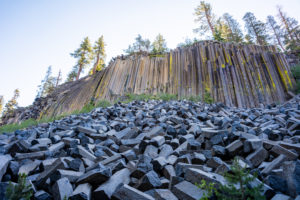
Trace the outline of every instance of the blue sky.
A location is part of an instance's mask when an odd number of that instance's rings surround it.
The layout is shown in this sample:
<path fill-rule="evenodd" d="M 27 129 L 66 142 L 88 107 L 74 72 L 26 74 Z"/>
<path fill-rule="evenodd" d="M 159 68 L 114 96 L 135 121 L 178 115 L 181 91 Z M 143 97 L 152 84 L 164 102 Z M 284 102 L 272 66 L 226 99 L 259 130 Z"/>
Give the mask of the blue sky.
<path fill-rule="evenodd" d="M 0 95 L 4 95 L 5 101 L 12 97 L 14 89 L 20 88 L 19 106 L 25 106 L 31 104 L 35 97 L 37 88 L 44 76 L 48 66 L 51 65 L 55 76 L 61 68 L 64 80 L 76 61 L 69 54 L 77 48 L 84 37 L 88 36 L 93 42 L 103 34 L 106 45 L 107 62 L 113 57 L 120 54 L 133 42 L 138 33 L 152 41 L 159 32 L 165 37 L 169 48 L 174 48 L 187 37 L 199 37 L 191 31 L 198 26 L 194 21 L 194 8 L 199 4 L 200 0 L 111 0 L 107 1 L 99 0 L 0 0 Z M 267 15 L 276 15 L 276 5 L 282 5 L 283 9 L 290 16 L 300 21 L 300 0 L 207 0 L 212 6 L 214 12 L 218 17 L 227 12 L 241 23 L 242 29 L 244 29 L 242 18 L 245 13 L 249 11 L 254 13 L 257 18 L 264 21 Z"/>

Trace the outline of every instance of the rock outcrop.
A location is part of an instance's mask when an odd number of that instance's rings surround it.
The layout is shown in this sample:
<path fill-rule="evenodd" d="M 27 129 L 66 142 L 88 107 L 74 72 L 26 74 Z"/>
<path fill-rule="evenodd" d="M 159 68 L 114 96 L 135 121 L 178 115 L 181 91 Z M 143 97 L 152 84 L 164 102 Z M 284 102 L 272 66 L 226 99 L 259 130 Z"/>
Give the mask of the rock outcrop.
<path fill-rule="evenodd" d="M 127 93 L 133 93 L 137 94 L 148 93 L 154 94 L 163 93 L 177 94 L 179 98 L 191 96 L 200 96 L 203 100 L 205 93 L 209 93 L 215 102 L 223 102 L 226 106 L 245 107 L 254 107 L 262 104 L 281 103 L 290 98 L 287 92 L 293 89 L 295 82 L 291 75 L 290 68 L 284 54 L 276 52 L 276 48 L 272 46 L 242 45 L 243 44 L 222 43 L 211 41 L 204 41 L 195 44 L 189 47 L 175 49 L 164 55 L 149 56 L 144 54 L 129 56 L 120 56 L 112 60 L 108 67 L 92 76 L 88 76 L 74 82 L 63 84 L 52 94 L 45 101 L 47 105 L 40 107 L 38 115 L 34 110 L 32 117 L 40 116 L 38 117 L 46 116 L 50 117 L 72 112 L 75 110 L 79 110 L 91 100 L 96 103 L 102 99 L 113 100 Z M 16 115 L 16 119 L 10 121 L 19 121 L 20 117 Z M 33 105 L 32 110 L 37 109 Z"/>

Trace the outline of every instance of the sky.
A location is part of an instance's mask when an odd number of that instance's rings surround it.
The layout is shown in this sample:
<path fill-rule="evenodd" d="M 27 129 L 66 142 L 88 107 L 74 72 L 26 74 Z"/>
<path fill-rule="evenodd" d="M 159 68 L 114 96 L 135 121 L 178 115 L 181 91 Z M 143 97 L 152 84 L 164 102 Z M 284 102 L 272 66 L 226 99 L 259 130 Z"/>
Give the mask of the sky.
<path fill-rule="evenodd" d="M 134 38 L 139 34 L 144 38 L 149 38 L 152 42 L 158 33 L 163 34 L 169 48 L 176 48 L 177 44 L 184 41 L 186 37 L 203 39 L 192 31 L 198 26 L 194 21 L 194 10 L 200 2 L 199 0 L 112 0 L 106 1 L 100 0 L 0 0 L 0 95 L 4 96 L 5 102 L 13 96 L 13 92 L 17 87 L 20 91 L 20 96 L 18 100 L 20 106 L 26 106 L 32 103 L 36 95 L 37 88 L 46 73 L 48 66 L 52 66 L 53 76 L 57 75 L 59 70 L 62 70 L 63 81 L 76 62 L 70 55 L 80 44 L 84 37 L 88 36 L 92 42 L 96 41 L 100 36 L 104 36 L 107 56 L 106 63 L 113 57 L 124 53 L 124 49 L 134 42 Z M 241 24 L 241 28 L 244 29 L 242 18 L 246 12 L 253 12 L 258 19 L 264 21 L 268 15 L 277 15 L 276 6 L 280 4 L 288 15 L 300 22 L 300 0 L 206 0 L 212 7 L 214 13 L 218 16 L 228 12 Z"/>

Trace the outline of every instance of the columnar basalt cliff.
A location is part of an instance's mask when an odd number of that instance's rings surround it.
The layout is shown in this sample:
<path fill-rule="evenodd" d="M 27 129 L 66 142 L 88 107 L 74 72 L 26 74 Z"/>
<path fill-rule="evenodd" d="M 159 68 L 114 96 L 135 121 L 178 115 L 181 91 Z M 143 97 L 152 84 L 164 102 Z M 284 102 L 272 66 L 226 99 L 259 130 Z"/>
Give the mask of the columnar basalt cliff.
<path fill-rule="evenodd" d="M 292 90 L 295 84 L 287 61 L 284 54 L 277 52 L 276 48 L 272 46 L 263 46 L 225 43 L 221 43 L 213 41 L 203 41 L 188 47 L 180 48 L 175 49 L 164 55 L 136 55 L 116 58 L 111 61 L 108 67 L 92 76 L 85 77 L 75 82 L 63 84 L 51 95 L 51 101 L 41 111 L 39 116 L 54 116 L 80 109 L 92 100 L 96 103 L 102 99 L 113 100 L 127 93 L 133 93 L 137 94 L 148 93 L 154 94 L 163 93 L 177 94 L 179 98 L 191 96 L 204 96 L 205 92 L 209 92 L 214 101 L 223 102 L 228 106 L 245 107 L 254 107 L 260 104 L 281 103 L 289 98 L 288 91 Z"/>

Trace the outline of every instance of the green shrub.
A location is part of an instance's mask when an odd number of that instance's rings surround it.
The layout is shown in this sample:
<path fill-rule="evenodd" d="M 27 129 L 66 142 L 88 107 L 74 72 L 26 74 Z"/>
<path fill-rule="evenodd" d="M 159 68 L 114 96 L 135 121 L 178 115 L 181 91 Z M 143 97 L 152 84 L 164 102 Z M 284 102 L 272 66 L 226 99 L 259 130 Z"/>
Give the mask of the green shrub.
<path fill-rule="evenodd" d="M 202 100 L 201 97 L 202 96 L 192 96 L 188 97 L 188 100 L 194 102 L 200 102 Z"/>
<path fill-rule="evenodd" d="M 251 199 L 260 200 L 264 200 L 265 198 L 261 193 L 263 190 L 263 184 L 259 184 L 256 186 L 250 186 L 253 181 L 257 178 L 257 175 L 251 175 L 249 171 L 245 168 L 240 165 L 238 158 L 235 158 L 231 167 L 231 171 L 224 174 L 225 180 L 226 178 L 227 184 L 225 185 L 220 185 L 216 188 L 214 183 L 207 184 L 206 181 L 202 180 L 201 184 L 197 186 L 206 191 L 205 195 L 200 200 L 208 200 L 211 196 L 216 195 L 217 199 L 228 200 L 246 200 Z M 239 188 L 236 187 L 238 184 Z"/>
<path fill-rule="evenodd" d="M 10 181 L 9 185 L 6 190 L 6 194 L 5 195 L 7 200 L 19 200 L 21 199 L 26 200 L 30 200 L 32 196 L 32 189 L 30 184 L 27 184 L 26 179 L 26 174 L 19 174 L 18 183 L 15 185 L 13 185 Z"/>
<path fill-rule="evenodd" d="M 111 106 L 111 103 L 109 101 L 105 100 L 100 100 L 96 105 L 96 107 L 101 107 L 105 108 Z"/>
<path fill-rule="evenodd" d="M 211 96 L 210 92 L 206 89 L 204 93 L 204 102 L 210 104 L 214 102 L 212 97 Z"/>

